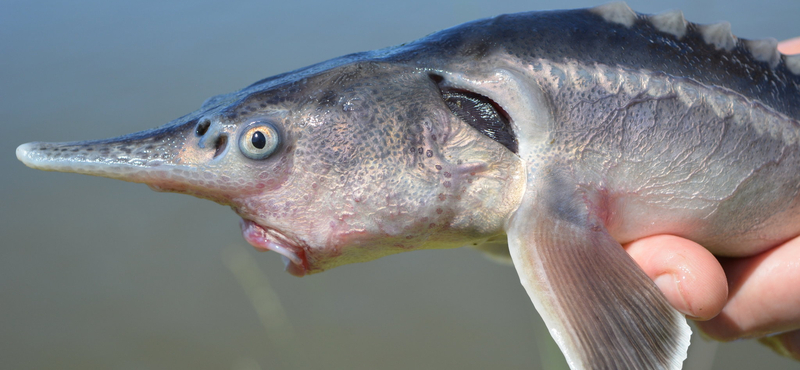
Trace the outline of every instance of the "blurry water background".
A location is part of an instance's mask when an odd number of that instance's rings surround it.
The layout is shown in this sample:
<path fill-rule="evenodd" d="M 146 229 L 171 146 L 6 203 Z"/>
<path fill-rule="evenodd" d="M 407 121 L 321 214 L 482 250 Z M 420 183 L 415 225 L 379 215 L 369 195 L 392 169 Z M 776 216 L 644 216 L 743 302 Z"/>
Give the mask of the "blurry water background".
<path fill-rule="evenodd" d="M 559 358 L 512 267 L 492 263 L 473 250 L 424 251 L 397 255 L 298 279 L 283 272 L 279 254 L 257 254 L 241 237 L 235 214 L 224 207 L 188 196 L 152 192 L 145 186 L 85 176 L 34 171 L 23 166 L 14 156 L 15 146 L 28 141 L 63 141 L 106 138 L 158 126 L 193 110 L 211 95 L 237 90 L 257 80 L 340 55 L 402 43 L 466 21 L 511 12 L 593 6 L 598 2 L 570 0 L 512 1 L 416 1 L 378 2 L 356 1 L 30 1 L 0 0 L 0 109 L 3 131 L 0 137 L 0 244 L 0 369 L 516 369 L 556 368 Z M 796 0 L 678 0 L 670 2 L 629 1 L 634 10 L 651 13 L 681 8 L 690 21 L 705 23 L 729 20 L 736 35 L 748 38 L 774 37 L 782 39 L 800 35 L 800 3 Z M 750 340 L 727 344 L 698 346 L 690 355 L 694 369 L 713 359 L 715 369 L 798 369 L 798 363 L 786 360 Z"/>

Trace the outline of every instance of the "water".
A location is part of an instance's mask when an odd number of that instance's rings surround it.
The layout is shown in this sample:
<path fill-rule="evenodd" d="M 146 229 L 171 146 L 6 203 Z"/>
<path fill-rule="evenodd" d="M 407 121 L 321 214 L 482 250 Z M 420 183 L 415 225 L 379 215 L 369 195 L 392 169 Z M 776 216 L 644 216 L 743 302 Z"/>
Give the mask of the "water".
<path fill-rule="evenodd" d="M 12 154 L 16 145 L 33 140 L 58 141 L 104 138 L 155 127 L 195 109 L 209 96 L 236 90 L 259 79 L 347 53 L 398 44 L 462 22 L 507 12 L 590 6 L 589 1 L 408 1 L 385 4 L 359 1 L 269 2 L 228 1 L 34 2 L 5 0 L 0 5 L 0 103 L 4 132 L 0 137 L 0 166 L 3 170 L 0 222 L 0 355 L 4 368 L 23 369 L 396 369 L 435 369 L 538 368 L 558 360 L 546 343 L 539 348 L 541 325 L 512 268 L 492 263 L 470 249 L 407 253 L 299 279 L 283 272 L 279 254 L 256 254 L 241 238 L 235 215 L 226 208 L 192 197 L 151 192 L 146 186 L 77 175 L 48 173 L 26 169 Z M 689 20 L 699 22 L 730 21 L 736 34 L 748 38 L 798 36 L 798 1 L 717 1 L 693 0 L 661 5 L 643 1 L 631 2 L 633 8 L 644 13 L 680 8 Z M 714 369 L 797 368 L 797 363 L 784 360 L 751 341 L 720 345 L 715 357 Z"/>

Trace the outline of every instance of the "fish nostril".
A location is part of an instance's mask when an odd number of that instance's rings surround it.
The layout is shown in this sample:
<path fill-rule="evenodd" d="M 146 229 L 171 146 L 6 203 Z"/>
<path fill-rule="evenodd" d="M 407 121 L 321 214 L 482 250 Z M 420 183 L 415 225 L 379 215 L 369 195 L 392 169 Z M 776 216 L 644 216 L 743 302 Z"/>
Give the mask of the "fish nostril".
<path fill-rule="evenodd" d="M 225 148 L 226 148 L 228 139 L 228 136 L 223 134 L 219 136 L 215 142 L 215 149 L 214 158 L 215 158 L 224 152 Z"/>
<path fill-rule="evenodd" d="M 208 120 L 204 120 L 199 123 L 198 124 L 196 128 L 196 135 L 199 136 L 203 136 L 208 130 L 210 126 L 210 121 Z"/>

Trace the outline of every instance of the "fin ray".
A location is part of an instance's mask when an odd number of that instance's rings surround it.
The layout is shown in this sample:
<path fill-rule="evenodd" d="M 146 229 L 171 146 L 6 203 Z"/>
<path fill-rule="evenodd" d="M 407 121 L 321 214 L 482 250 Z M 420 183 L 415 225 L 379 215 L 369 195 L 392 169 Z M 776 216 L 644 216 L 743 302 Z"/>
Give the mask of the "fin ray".
<path fill-rule="evenodd" d="M 586 219 L 590 216 L 587 210 L 576 208 L 577 202 L 545 192 L 538 192 L 541 197 L 550 199 L 537 202 L 530 194 L 510 223 L 508 229 L 510 252 L 521 281 L 565 356 L 572 369 L 680 369 L 686 356 L 691 332 L 682 314 L 672 308 L 657 287 L 600 224 L 576 223 L 579 219 Z M 573 214 L 569 217 L 554 216 L 553 206 Z M 570 204 L 552 205 L 553 198 L 566 200 Z"/>

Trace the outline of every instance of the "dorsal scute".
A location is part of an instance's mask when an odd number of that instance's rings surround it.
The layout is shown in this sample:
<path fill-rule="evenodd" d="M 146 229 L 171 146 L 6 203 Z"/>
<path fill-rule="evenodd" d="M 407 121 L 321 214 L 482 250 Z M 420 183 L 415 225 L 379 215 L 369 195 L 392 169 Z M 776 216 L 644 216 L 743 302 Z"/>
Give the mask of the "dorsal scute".
<path fill-rule="evenodd" d="M 683 38 L 687 32 L 687 27 L 688 23 L 685 19 L 683 13 L 679 10 L 674 10 L 655 15 L 652 15 L 648 17 L 652 25 L 659 31 L 667 33 L 675 36 L 679 39 Z"/>
<path fill-rule="evenodd" d="M 725 21 L 711 24 L 695 24 L 687 21 L 680 10 L 671 10 L 659 14 L 642 16 L 659 32 L 665 33 L 675 36 L 679 41 L 688 35 L 692 37 L 690 32 L 697 32 L 705 43 L 712 46 L 718 51 L 731 52 L 735 49 L 740 48 L 748 52 L 755 61 L 766 63 L 770 68 L 777 68 L 783 60 L 788 71 L 796 75 L 800 75 L 800 56 L 794 55 L 782 55 L 778 49 L 778 41 L 773 38 L 769 38 L 757 40 L 739 39 L 731 32 L 731 24 Z M 618 14 L 625 14 L 621 5 L 616 2 L 599 7 L 590 10 L 601 15 L 608 21 L 619 18 Z M 632 19 L 628 15 L 626 19 Z"/>
<path fill-rule="evenodd" d="M 787 67 L 791 72 L 795 74 L 800 75 L 800 54 L 796 54 L 794 55 L 785 55 L 784 57 L 785 63 Z"/>
<path fill-rule="evenodd" d="M 755 40 L 742 40 L 745 46 L 756 60 L 767 63 L 773 68 L 777 66 L 780 61 L 780 54 L 777 49 L 778 43 L 777 39 L 773 38 L 765 38 L 767 39 Z"/>
<path fill-rule="evenodd" d="M 731 33 L 731 24 L 728 22 L 719 22 L 719 23 L 703 25 L 698 25 L 698 29 L 700 32 L 703 39 L 707 44 L 712 45 L 718 50 L 731 51 L 736 45 L 737 38 Z"/>
<path fill-rule="evenodd" d="M 637 15 L 624 1 L 618 1 L 605 4 L 589 9 L 590 12 L 598 15 L 608 22 L 622 25 L 628 27 L 632 27 L 635 23 L 637 19 Z"/>

